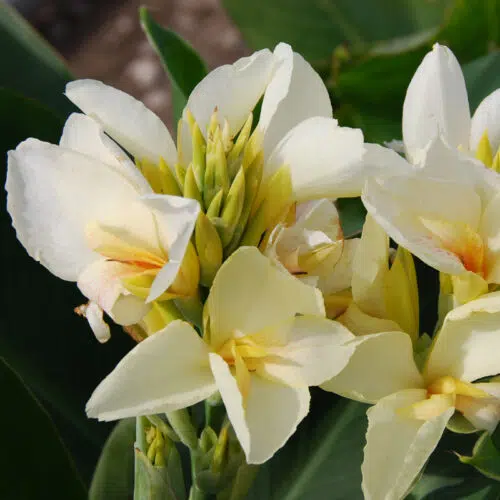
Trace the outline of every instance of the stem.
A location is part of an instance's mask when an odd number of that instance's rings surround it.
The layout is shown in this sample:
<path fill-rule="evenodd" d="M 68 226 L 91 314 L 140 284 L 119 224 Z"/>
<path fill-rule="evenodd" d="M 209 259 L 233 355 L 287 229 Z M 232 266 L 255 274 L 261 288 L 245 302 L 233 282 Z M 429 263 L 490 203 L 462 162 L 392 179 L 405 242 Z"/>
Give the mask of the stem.
<path fill-rule="evenodd" d="M 196 455 L 197 451 L 191 449 L 190 452 L 191 471 L 192 481 L 188 500 L 205 500 L 206 494 L 201 490 L 200 490 L 196 484 L 196 463 L 197 459 Z"/>

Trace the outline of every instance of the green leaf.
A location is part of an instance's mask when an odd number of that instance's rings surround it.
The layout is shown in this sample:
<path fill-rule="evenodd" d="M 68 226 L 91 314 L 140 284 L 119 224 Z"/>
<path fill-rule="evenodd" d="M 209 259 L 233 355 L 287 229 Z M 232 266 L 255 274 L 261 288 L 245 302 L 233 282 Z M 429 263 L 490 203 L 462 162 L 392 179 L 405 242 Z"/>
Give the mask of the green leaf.
<path fill-rule="evenodd" d="M 363 226 L 367 212 L 360 198 L 341 198 L 336 201 L 336 205 L 340 215 L 341 224 L 345 239 L 355 236 L 359 236 Z"/>
<path fill-rule="evenodd" d="M 172 95 L 175 121 L 177 122 L 180 118 L 183 110 L 190 94 L 196 85 L 207 73 L 206 65 L 191 45 L 174 32 L 164 28 L 155 22 L 145 6 L 140 9 L 140 18 L 142 27 L 155 51 L 157 52 L 170 79 L 172 87 Z"/>
<path fill-rule="evenodd" d="M 346 400 L 340 400 L 331 394 L 322 392 L 318 390 L 311 405 L 312 411 L 308 418 L 300 425 L 298 430 L 283 450 L 279 451 L 271 460 L 262 466 L 248 497 L 251 500 L 300 500 L 308 498 L 316 500 L 331 500 L 333 491 L 336 498 L 353 500 L 362 499 L 361 486 L 361 464 L 367 423 L 366 414 L 367 405 Z"/>
<path fill-rule="evenodd" d="M 472 456 L 459 456 L 460 461 L 466 464 L 472 465 L 474 467 L 487 477 L 500 481 L 500 451 L 495 446 L 488 432 L 484 432 L 477 441 L 473 449 Z"/>
<path fill-rule="evenodd" d="M 0 388 L 4 403 L 2 407 L 0 422 L 2 429 L 2 458 L 0 468 L 0 498 L 5 499 L 34 499 L 46 494 L 52 499 L 86 499 L 85 489 L 72 460 L 48 414 L 20 378 L 4 360 L 0 357 Z"/>
<path fill-rule="evenodd" d="M 87 418 L 85 414 L 85 404 L 93 390 L 130 348 L 134 344 L 118 327 L 109 343 L 100 345 L 94 337 L 86 321 L 75 314 L 73 308 L 86 301 L 74 283 L 65 282 L 52 275 L 49 271 L 29 257 L 17 239 L 8 213 L 4 208 L 0 213 L 1 233 L 0 258 L 5 264 L 2 276 L 3 306 L 0 318 L 0 353 L 42 401 L 50 413 L 66 444 L 72 452 L 80 472 L 85 480 L 90 478 L 103 444 L 111 426 Z M 5 125 L 0 136 L 0 157 L 6 162 L 8 150 L 15 148 L 18 143 L 30 136 L 54 143 L 58 143 L 64 121 L 46 106 L 7 89 L 0 89 L 0 114 Z M 2 189 L 0 193 L 0 206 L 6 207 L 6 192 Z M 1 168 L 1 184 L 5 185 L 6 163 Z"/>
<path fill-rule="evenodd" d="M 224 5 L 242 32 L 246 40 L 252 48 L 257 49 L 274 46 L 281 41 L 289 42 L 295 50 L 311 60 L 327 59 L 339 44 L 349 44 L 358 50 L 368 46 L 373 42 L 403 37 L 439 26 L 442 22 L 446 8 L 451 4 L 451 0 L 438 0 L 431 2 L 424 0 L 412 0 L 404 2 L 397 0 L 365 0 L 362 5 L 351 0 L 311 0 L 307 2 L 300 0 L 251 0 L 224 0 Z"/>
<path fill-rule="evenodd" d="M 498 50 L 475 60 L 463 66 L 463 71 L 467 86 L 471 110 L 474 110 L 485 97 L 495 90 L 500 87 L 500 52 Z"/>
<path fill-rule="evenodd" d="M 121 421 L 114 427 L 106 442 L 98 462 L 93 476 L 89 494 L 89 500 L 123 500 L 132 497 L 134 489 L 134 448 L 136 424 L 134 418 Z"/>
<path fill-rule="evenodd" d="M 8 87 L 24 94 L 29 97 L 37 99 L 49 107 L 65 115 L 69 113 L 73 108 L 71 104 L 63 95 L 66 84 L 72 77 L 63 60 L 33 29 L 16 11 L 4 2 L 0 2 L 0 45 L 1 49 L 0 60 L 2 68 L 0 75 L 0 87 Z"/>

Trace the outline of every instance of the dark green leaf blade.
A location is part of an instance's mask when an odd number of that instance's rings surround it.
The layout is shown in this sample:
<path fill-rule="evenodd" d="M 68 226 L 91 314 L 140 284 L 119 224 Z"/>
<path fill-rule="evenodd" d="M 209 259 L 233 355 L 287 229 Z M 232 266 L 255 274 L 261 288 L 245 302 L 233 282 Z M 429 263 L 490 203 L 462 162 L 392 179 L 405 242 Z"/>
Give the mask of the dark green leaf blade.
<path fill-rule="evenodd" d="M 472 111 L 474 110 L 485 97 L 498 88 L 500 88 L 500 49 L 470 62 L 462 67 L 468 90 L 469 102 Z"/>
<path fill-rule="evenodd" d="M 172 95 L 174 111 L 174 115 L 176 123 L 180 117 L 190 94 L 196 85 L 207 73 L 206 65 L 191 45 L 190 45 L 178 35 L 172 31 L 164 28 L 155 22 L 147 8 L 143 7 L 140 10 L 140 18 L 142 27 L 155 51 L 158 53 L 163 65 L 169 76 L 172 86 Z"/>
<path fill-rule="evenodd" d="M 0 499 L 40 498 L 46 495 L 53 499 L 86 499 L 85 489 L 73 462 L 47 413 L 16 373 L 0 357 L 0 385 L 5 404 L 2 409 L 0 420 L 2 427 L 2 448 L 0 470 Z"/>
<path fill-rule="evenodd" d="M 459 456 L 461 462 L 465 463 L 474 467 L 487 477 L 500 481 L 500 452 L 495 446 L 489 433 L 488 432 L 484 432 L 477 441 L 473 449 L 472 456 Z"/>

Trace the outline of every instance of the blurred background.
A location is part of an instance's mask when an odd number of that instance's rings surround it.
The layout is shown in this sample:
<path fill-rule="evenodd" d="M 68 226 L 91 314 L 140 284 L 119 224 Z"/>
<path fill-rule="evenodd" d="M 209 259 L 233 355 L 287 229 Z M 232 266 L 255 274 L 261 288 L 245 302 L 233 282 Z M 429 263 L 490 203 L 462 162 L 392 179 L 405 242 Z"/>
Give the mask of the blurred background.
<path fill-rule="evenodd" d="M 147 5 L 157 22 L 173 30 L 190 42 L 206 62 L 209 68 L 231 62 L 251 52 L 243 42 L 240 32 L 229 18 L 220 0 L 121 0 L 6 0 L 9 4 L 16 8 L 61 54 L 66 60 L 74 77 L 95 78 L 120 89 L 140 99 L 172 128 L 172 108 L 169 90 L 169 83 L 158 57 L 146 39 L 139 23 L 138 10 L 140 5 Z"/>

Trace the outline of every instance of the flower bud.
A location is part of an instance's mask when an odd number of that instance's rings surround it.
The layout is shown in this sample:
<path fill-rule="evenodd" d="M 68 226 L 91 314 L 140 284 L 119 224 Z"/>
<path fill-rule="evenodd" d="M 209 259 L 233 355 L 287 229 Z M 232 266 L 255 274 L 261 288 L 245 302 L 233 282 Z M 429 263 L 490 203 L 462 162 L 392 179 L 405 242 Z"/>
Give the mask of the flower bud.
<path fill-rule="evenodd" d="M 200 283 L 205 286 L 209 287 L 222 263 L 223 253 L 222 244 L 218 233 L 209 218 L 201 211 L 196 222 L 195 233 L 195 237 L 196 249 L 198 254 L 200 267 Z"/>

